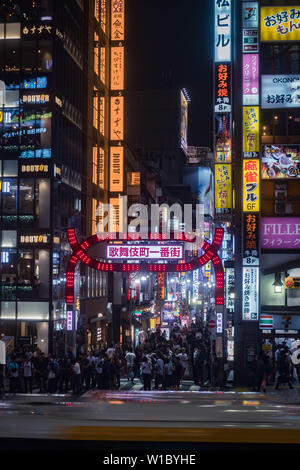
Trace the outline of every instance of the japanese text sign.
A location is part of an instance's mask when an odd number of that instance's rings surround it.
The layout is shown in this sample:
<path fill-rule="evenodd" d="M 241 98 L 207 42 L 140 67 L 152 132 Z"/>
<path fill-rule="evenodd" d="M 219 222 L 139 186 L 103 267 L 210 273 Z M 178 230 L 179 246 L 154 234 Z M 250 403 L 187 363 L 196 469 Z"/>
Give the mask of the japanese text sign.
<path fill-rule="evenodd" d="M 155 259 L 162 260 L 160 259 L 169 260 L 176 260 L 183 259 L 183 245 L 139 245 L 127 245 L 123 244 L 121 245 L 109 245 L 107 248 L 107 259 L 135 259 L 143 261 L 151 260 Z"/>
<path fill-rule="evenodd" d="M 124 176 L 124 147 L 111 147 L 110 150 L 110 192 L 122 192 L 124 184 L 123 182 Z"/>
<path fill-rule="evenodd" d="M 111 140 L 124 140 L 124 97 L 120 96 L 115 97 L 111 97 Z"/>
<path fill-rule="evenodd" d="M 244 215 L 244 237 L 243 260 L 243 265 L 259 265 L 259 218 L 258 214 L 252 213 L 248 213 Z"/>
<path fill-rule="evenodd" d="M 261 41 L 270 41 L 274 42 L 281 41 L 300 41 L 300 6 L 291 7 L 285 6 L 287 7 L 261 7 Z"/>
<path fill-rule="evenodd" d="M 111 5 L 112 5 L 111 24 L 111 40 L 114 41 L 123 41 L 124 39 L 125 16 L 125 0 L 112 0 Z"/>
<path fill-rule="evenodd" d="M 232 183 L 231 166 L 230 164 L 216 164 L 215 167 L 215 209 L 231 209 L 231 187 Z"/>
<path fill-rule="evenodd" d="M 261 105 L 262 109 L 295 108 L 300 108 L 300 75 L 262 75 L 262 100 Z"/>
<path fill-rule="evenodd" d="M 259 58 L 258 54 L 244 54 L 243 57 L 243 105 L 259 105 Z"/>
<path fill-rule="evenodd" d="M 259 296 L 259 267 L 243 267 L 243 308 L 242 319 L 247 320 L 258 321 Z"/>
<path fill-rule="evenodd" d="M 259 106 L 245 106 L 243 109 L 243 151 L 246 157 L 253 157 L 258 156 L 259 148 Z"/>
<path fill-rule="evenodd" d="M 288 249 L 295 250 L 300 249 L 300 218 L 296 218 L 290 217 L 286 218 L 275 217 L 277 218 L 269 217 L 263 217 L 261 220 L 262 229 L 261 230 L 261 249 Z"/>
<path fill-rule="evenodd" d="M 215 82 L 216 86 L 215 107 L 215 113 L 227 112 L 231 111 L 231 63 L 215 63 Z"/>
<path fill-rule="evenodd" d="M 243 212 L 259 212 L 260 208 L 260 173 L 259 160 L 249 159 L 245 159 L 243 162 Z"/>
<path fill-rule="evenodd" d="M 215 0 L 215 62 L 231 61 L 231 0 Z"/>
<path fill-rule="evenodd" d="M 124 90 L 124 49 L 123 45 L 118 47 L 111 47 L 111 90 Z"/>

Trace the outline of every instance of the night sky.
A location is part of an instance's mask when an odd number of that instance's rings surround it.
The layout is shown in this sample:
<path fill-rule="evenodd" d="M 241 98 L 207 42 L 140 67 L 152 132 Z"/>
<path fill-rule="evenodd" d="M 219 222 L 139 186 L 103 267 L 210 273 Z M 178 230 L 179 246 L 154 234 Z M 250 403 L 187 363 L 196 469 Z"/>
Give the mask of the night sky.
<path fill-rule="evenodd" d="M 212 40 L 213 36 L 211 2 L 207 0 L 127 0 L 127 31 L 126 35 L 127 61 L 126 85 L 129 90 L 143 90 L 169 88 L 186 88 L 191 98 L 189 117 L 189 145 L 200 146 L 212 146 L 212 92 L 212 57 L 213 53 Z"/>

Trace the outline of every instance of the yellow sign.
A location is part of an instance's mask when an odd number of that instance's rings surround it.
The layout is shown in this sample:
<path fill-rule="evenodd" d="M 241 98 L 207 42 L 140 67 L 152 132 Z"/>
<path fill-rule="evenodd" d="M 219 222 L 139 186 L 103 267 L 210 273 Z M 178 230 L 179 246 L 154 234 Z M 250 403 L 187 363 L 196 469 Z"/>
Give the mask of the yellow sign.
<path fill-rule="evenodd" d="M 259 106 L 245 106 L 243 109 L 243 153 L 252 153 L 248 157 L 253 156 L 253 152 L 258 153 L 259 151 Z"/>
<path fill-rule="evenodd" d="M 111 147 L 110 150 L 110 192 L 123 192 L 124 165 L 124 147 Z"/>
<path fill-rule="evenodd" d="M 215 167 L 215 209 L 231 209 L 231 186 L 232 182 L 231 171 L 231 164 L 216 164 Z"/>
<path fill-rule="evenodd" d="M 124 97 L 119 96 L 117 97 L 111 97 L 111 140 L 124 140 Z"/>
<path fill-rule="evenodd" d="M 260 208 L 260 168 L 258 159 L 244 159 L 243 162 L 243 212 L 259 212 Z"/>
<path fill-rule="evenodd" d="M 118 47 L 111 47 L 111 90 L 124 90 L 124 49 L 123 45 Z"/>
<path fill-rule="evenodd" d="M 280 41 L 300 41 L 300 6 L 291 7 L 291 6 L 281 7 L 261 7 L 261 41 L 271 41 L 275 42 Z"/>
<path fill-rule="evenodd" d="M 124 39 L 124 34 L 125 12 L 125 0 L 111 0 L 111 12 L 112 10 L 111 19 L 111 40 L 114 41 L 123 41 Z"/>

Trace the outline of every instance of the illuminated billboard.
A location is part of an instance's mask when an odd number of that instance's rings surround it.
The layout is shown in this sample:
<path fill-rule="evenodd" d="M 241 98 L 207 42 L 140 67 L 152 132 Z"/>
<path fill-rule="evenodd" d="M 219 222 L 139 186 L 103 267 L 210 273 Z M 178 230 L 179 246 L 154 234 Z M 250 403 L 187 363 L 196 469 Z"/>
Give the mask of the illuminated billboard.
<path fill-rule="evenodd" d="M 259 314 L 259 267 L 243 267 L 243 295 L 242 318 L 244 320 L 248 320 L 257 321 Z"/>
<path fill-rule="evenodd" d="M 124 40 L 125 18 L 125 0 L 112 0 L 111 5 L 112 9 L 111 14 L 111 40 L 114 41 L 122 41 Z"/>
<path fill-rule="evenodd" d="M 249 158 L 258 156 L 259 150 L 259 106 L 245 106 L 243 109 L 243 148 L 244 156 Z"/>
<path fill-rule="evenodd" d="M 216 92 L 215 97 L 215 113 L 231 112 L 231 63 L 215 63 L 215 88 Z"/>
<path fill-rule="evenodd" d="M 231 209 L 231 201 L 232 197 L 231 192 L 232 179 L 231 170 L 231 164 L 216 164 L 215 167 L 215 209 Z"/>
<path fill-rule="evenodd" d="M 288 7 L 289 6 L 283 7 L 272 6 L 270 7 L 261 7 L 261 41 L 270 41 L 274 42 L 281 41 L 300 41 L 300 6 Z"/>
<path fill-rule="evenodd" d="M 184 258 L 184 252 L 183 245 L 178 245 L 168 244 L 164 243 L 164 245 L 140 244 L 134 244 L 126 245 L 128 244 L 108 245 L 106 255 L 108 259 L 120 260 L 133 259 L 142 261 L 153 260 L 179 260 Z"/>
<path fill-rule="evenodd" d="M 261 220 L 261 224 L 262 228 L 261 233 L 261 249 L 283 249 L 296 250 L 300 248 L 300 218 L 294 217 L 263 217 Z"/>
<path fill-rule="evenodd" d="M 124 147 L 111 147 L 110 150 L 110 192 L 122 192 L 124 184 L 123 182 L 124 178 Z"/>
<path fill-rule="evenodd" d="M 214 0 L 215 8 L 215 62 L 222 62 L 226 61 L 231 62 L 231 0 Z"/>
<path fill-rule="evenodd" d="M 223 114 L 215 114 L 215 126 L 216 130 L 215 137 L 215 162 L 220 163 L 231 163 L 231 113 L 225 113 Z"/>
<path fill-rule="evenodd" d="M 294 145 L 267 145 L 263 147 L 262 164 L 262 179 L 271 179 L 296 178 L 300 178 L 300 146 Z"/>
<path fill-rule="evenodd" d="M 244 54 L 243 57 L 243 105 L 259 105 L 259 54 Z"/>
<path fill-rule="evenodd" d="M 183 91 L 181 91 L 181 148 L 185 151 L 183 152 L 187 153 L 188 139 L 187 133 L 188 131 L 188 101 L 185 96 Z"/>
<path fill-rule="evenodd" d="M 261 105 L 262 109 L 295 108 L 300 107 L 300 74 L 296 75 L 262 75 L 262 96 Z"/>
<path fill-rule="evenodd" d="M 118 47 L 111 47 L 111 90 L 124 90 L 124 49 L 123 45 Z"/>
<path fill-rule="evenodd" d="M 116 97 L 111 97 L 111 131 L 110 129 L 111 134 L 110 139 L 113 140 L 124 140 L 124 97 L 120 96 Z"/>
<path fill-rule="evenodd" d="M 244 159 L 243 162 L 243 212 L 259 212 L 260 208 L 260 171 L 259 160 L 251 159 Z"/>
<path fill-rule="evenodd" d="M 242 6 L 243 10 L 243 27 L 246 28 L 258 28 L 258 14 L 259 10 L 257 0 L 256 2 L 250 1 L 252 2 L 243 2 Z"/>

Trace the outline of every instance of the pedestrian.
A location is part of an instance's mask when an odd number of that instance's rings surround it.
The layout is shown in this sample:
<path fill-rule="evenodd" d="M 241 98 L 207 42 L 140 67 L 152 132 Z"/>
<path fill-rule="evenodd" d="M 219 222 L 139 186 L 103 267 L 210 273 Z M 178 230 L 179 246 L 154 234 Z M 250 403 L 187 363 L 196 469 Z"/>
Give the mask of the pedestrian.
<path fill-rule="evenodd" d="M 132 351 L 132 348 L 130 347 L 125 356 L 126 365 L 127 369 L 127 378 L 128 382 L 130 379 L 133 385 L 134 382 L 134 379 L 135 375 L 134 371 L 136 356 Z"/>
<path fill-rule="evenodd" d="M 76 395 L 80 395 L 81 391 L 81 374 L 80 365 L 78 360 L 72 359 L 72 382 L 73 394 Z"/>
<path fill-rule="evenodd" d="M 289 355 L 283 347 L 280 352 L 280 356 L 278 362 L 278 374 L 277 383 L 275 387 L 276 390 L 279 390 L 279 385 L 284 384 L 288 384 L 290 389 L 294 388 L 291 384 L 290 377 L 290 371 L 291 369 L 290 364 L 290 360 Z"/>
<path fill-rule="evenodd" d="M 155 366 L 155 389 L 158 390 L 159 386 L 159 385 L 163 386 L 164 374 L 164 362 L 160 354 L 159 353 Z"/>
<path fill-rule="evenodd" d="M 151 360 L 145 356 L 144 357 L 141 364 L 141 373 L 143 378 L 144 388 L 145 392 L 147 390 L 151 390 L 152 365 Z"/>
<path fill-rule="evenodd" d="M 30 392 L 32 395 L 33 387 L 32 381 L 33 377 L 33 372 L 34 368 L 29 356 L 26 356 L 26 358 L 23 364 L 23 372 L 25 389 L 25 393 L 28 394 L 28 388 Z"/>
<path fill-rule="evenodd" d="M 19 366 L 17 362 L 16 361 L 16 356 L 12 354 L 11 360 L 8 365 L 9 383 L 9 393 L 13 395 L 15 395 L 17 391 L 19 378 Z"/>

